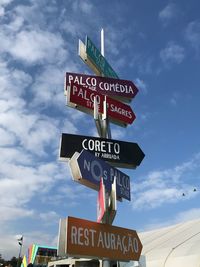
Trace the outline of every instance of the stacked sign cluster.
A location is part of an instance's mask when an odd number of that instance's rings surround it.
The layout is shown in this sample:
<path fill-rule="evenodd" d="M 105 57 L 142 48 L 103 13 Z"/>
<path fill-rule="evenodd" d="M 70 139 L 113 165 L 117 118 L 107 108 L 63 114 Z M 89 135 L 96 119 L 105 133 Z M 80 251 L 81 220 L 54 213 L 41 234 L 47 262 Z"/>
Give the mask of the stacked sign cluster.
<path fill-rule="evenodd" d="M 60 159 L 69 160 L 70 169 L 74 180 L 82 184 L 95 190 L 99 191 L 101 180 L 105 188 L 106 192 L 111 193 L 114 180 L 116 180 L 116 196 L 118 200 L 123 198 L 130 201 L 130 177 L 116 168 L 135 168 L 139 166 L 145 155 L 137 143 L 126 142 L 122 141 L 99 137 L 93 137 L 63 133 L 61 138 Z M 65 82 L 65 93 L 67 97 L 67 105 L 77 109 L 93 116 L 96 102 L 100 114 L 104 113 L 104 106 L 106 100 L 106 110 L 109 121 L 120 126 L 125 127 L 130 124 L 135 120 L 135 115 L 128 103 L 134 98 L 138 91 L 137 87 L 130 81 L 120 79 L 104 57 L 87 36 L 85 45 L 79 39 L 79 55 L 84 62 L 92 69 L 97 76 L 74 73 L 66 73 Z M 59 237 L 58 252 L 62 255 L 69 255 L 105 258 L 119 260 L 138 260 L 142 247 L 141 243 L 135 231 L 112 226 L 107 224 L 100 224 L 70 217 L 62 222 L 61 220 Z"/>

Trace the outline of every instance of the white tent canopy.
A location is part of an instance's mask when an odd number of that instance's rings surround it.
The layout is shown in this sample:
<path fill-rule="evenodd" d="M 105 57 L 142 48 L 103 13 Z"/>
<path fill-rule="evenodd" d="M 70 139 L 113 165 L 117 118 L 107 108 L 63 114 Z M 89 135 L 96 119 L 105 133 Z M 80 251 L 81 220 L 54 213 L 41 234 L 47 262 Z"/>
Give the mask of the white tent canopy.
<path fill-rule="evenodd" d="M 187 222 L 164 228 L 156 230 L 140 233 L 139 235 L 143 245 L 142 255 L 145 255 L 146 259 L 146 266 L 149 267 L 200 267 L 200 220 L 195 220 Z"/>

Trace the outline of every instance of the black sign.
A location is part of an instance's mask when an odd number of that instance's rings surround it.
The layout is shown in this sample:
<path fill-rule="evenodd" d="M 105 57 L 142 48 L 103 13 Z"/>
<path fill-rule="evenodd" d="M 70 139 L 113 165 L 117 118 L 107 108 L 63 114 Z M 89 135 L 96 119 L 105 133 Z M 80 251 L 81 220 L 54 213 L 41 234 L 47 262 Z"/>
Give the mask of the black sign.
<path fill-rule="evenodd" d="M 96 156 L 108 162 L 112 165 L 121 168 L 135 168 L 140 165 L 145 155 L 138 145 L 137 143 L 125 142 L 111 139 L 99 138 L 87 136 L 83 136 L 63 133 L 61 139 L 60 158 L 65 160 L 71 158 L 75 152 L 80 152 L 84 149 Z"/>

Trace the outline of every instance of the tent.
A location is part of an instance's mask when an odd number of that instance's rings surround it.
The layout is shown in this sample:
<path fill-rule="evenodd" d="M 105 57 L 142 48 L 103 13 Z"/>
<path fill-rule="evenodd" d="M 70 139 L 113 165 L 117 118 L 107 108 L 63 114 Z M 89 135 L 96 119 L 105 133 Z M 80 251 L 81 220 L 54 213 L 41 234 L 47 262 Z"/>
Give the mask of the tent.
<path fill-rule="evenodd" d="M 143 246 L 142 255 L 146 256 L 146 267 L 200 267 L 200 220 L 195 220 L 186 222 L 156 230 L 140 233 L 139 236 L 142 242 Z"/>

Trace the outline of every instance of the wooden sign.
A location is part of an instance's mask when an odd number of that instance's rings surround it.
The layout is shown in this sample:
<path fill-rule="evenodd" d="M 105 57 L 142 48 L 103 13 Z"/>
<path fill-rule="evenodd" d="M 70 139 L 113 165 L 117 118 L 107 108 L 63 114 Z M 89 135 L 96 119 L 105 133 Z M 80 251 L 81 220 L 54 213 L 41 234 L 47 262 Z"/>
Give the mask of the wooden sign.
<path fill-rule="evenodd" d="M 94 91 L 92 91 L 79 85 L 71 84 L 70 90 L 67 91 L 67 104 L 68 106 L 76 108 L 91 115 L 93 115 L 94 111 L 94 97 L 96 97 L 98 106 L 99 106 L 99 111 L 102 115 L 104 111 L 104 106 L 105 96 Z M 109 97 L 106 97 L 107 109 L 107 113 L 110 120 L 112 122 L 125 127 L 129 124 L 132 124 L 136 117 L 132 110 L 130 106 L 121 102 L 116 100 Z"/>
<path fill-rule="evenodd" d="M 101 224 L 94 222 L 77 218 L 71 217 L 66 218 L 66 237 L 65 252 L 67 256 L 71 256 L 95 258 L 100 258 L 98 259 L 106 258 L 112 260 L 116 260 L 127 261 L 131 260 L 138 261 L 141 254 L 142 249 L 142 245 L 136 231 L 124 228 L 114 226 L 107 224 Z"/>

